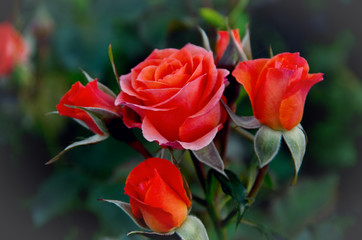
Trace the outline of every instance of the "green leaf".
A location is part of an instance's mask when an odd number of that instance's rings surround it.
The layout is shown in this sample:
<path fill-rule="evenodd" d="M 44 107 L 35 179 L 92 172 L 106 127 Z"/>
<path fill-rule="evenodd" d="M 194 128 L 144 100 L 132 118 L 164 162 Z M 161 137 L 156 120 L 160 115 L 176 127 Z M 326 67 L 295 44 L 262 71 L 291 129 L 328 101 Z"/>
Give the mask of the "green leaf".
<path fill-rule="evenodd" d="M 209 145 L 201 149 L 196 151 L 194 150 L 192 151 L 193 153 L 199 161 L 205 164 L 219 172 L 225 176 L 227 176 L 224 171 L 224 164 L 216 147 L 212 141 Z"/>
<path fill-rule="evenodd" d="M 98 199 L 102 201 L 111 203 L 117 206 L 123 210 L 133 221 L 137 226 L 143 229 L 149 230 L 149 228 L 145 223 L 143 220 L 144 219 L 139 219 L 137 218 L 133 215 L 131 207 L 129 203 L 124 202 L 116 200 L 102 199 Z"/>
<path fill-rule="evenodd" d="M 258 119 L 257 119 L 253 116 L 241 116 L 243 117 L 237 116 L 221 99 L 221 102 L 223 106 L 228 113 L 233 122 L 239 127 L 250 129 L 260 128 L 261 126 L 261 125 Z"/>
<path fill-rule="evenodd" d="M 221 185 L 222 189 L 224 193 L 231 196 L 233 200 L 237 203 L 237 210 L 238 212 L 237 217 L 236 228 L 240 222 L 241 221 L 246 208 L 247 208 L 248 201 L 246 200 L 246 196 L 247 192 L 245 188 L 236 174 L 231 171 L 226 169 L 225 172 L 227 174 L 228 178 L 215 171 L 211 170 L 209 174 L 212 174 L 217 178 Z"/>
<path fill-rule="evenodd" d="M 45 164 L 48 165 L 54 162 L 59 159 L 62 155 L 73 148 L 80 146 L 92 144 L 98 143 L 107 139 L 109 137 L 106 135 L 99 135 L 97 134 L 90 137 L 80 141 L 75 142 L 66 147 L 64 150 L 59 153 Z"/>
<path fill-rule="evenodd" d="M 178 236 L 179 235 L 182 240 L 207 240 L 209 239 L 205 227 L 201 221 L 201 220 L 194 216 L 189 215 L 181 226 L 175 230 Z"/>
<path fill-rule="evenodd" d="M 225 173 L 227 174 L 228 178 L 227 178 L 223 175 L 215 171 L 211 170 L 214 175 L 219 181 L 221 184 L 222 189 L 224 193 L 231 196 L 236 202 L 244 204 L 245 203 L 246 203 L 245 197 L 246 199 L 246 190 L 239 178 L 236 174 L 229 170 L 225 169 Z"/>
<path fill-rule="evenodd" d="M 260 165 L 260 169 L 261 168 L 270 163 L 278 152 L 281 140 L 282 134 L 282 132 L 274 130 L 268 127 L 269 126 L 262 125 L 262 126 L 257 132 L 255 136 L 254 143 L 254 149 L 259 160 Z"/>
<path fill-rule="evenodd" d="M 293 183 L 295 183 L 300 168 L 302 163 L 306 148 L 306 137 L 304 132 L 300 125 L 299 125 L 288 131 L 284 131 L 282 135 L 291 153 L 293 160 L 295 168 L 295 175 L 293 181 Z"/>
<path fill-rule="evenodd" d="M 225 28 L 226 24 L 225 17 L 213 9 L 209 8 L 201 8 L 200 11 L 200 16 L 208 23 L 217 28 Z"/>

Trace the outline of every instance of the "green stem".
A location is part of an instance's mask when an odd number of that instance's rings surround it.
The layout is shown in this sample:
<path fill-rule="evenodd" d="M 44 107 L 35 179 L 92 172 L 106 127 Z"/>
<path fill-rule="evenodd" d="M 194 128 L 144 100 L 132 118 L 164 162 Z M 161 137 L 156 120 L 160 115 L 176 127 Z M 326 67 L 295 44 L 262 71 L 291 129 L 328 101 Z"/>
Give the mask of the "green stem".
<path fill-rule="evenodd" d="M 206 191 L 206 175 L 202 164 L 190 150 L 190 152 L 191 158 L 193 163 L 199 180 L 202 187 L 205 193 Z"/>
<path fill-rule="evenodd" d="M 220 218 L 212 201 L 208 201 L 207 210 L 213 223 L 215 230 L 219 240 L 226 240 L 227 238 L 226 232 L 224 228 L 222 226 Z"/>
<path fill-rule="evenodd" d="M 238 127 L 233 127 L 234 130 L 241 135 L 247 139 L 252 142 L 254 141 L 254 135 L 252 134 L 248 131 L 242 128 Z"/>
<path fill-rule="evenodd" d="M 259 169 L 257 176 L 254 182 L 253 186 L 247 196 L 250 199 L 254 199 L 258 192 L 263 182 L 265 176 L 267 172 L 267 170 L 269 166 L 269 164 L 268 164 L 263 167 Z"/>

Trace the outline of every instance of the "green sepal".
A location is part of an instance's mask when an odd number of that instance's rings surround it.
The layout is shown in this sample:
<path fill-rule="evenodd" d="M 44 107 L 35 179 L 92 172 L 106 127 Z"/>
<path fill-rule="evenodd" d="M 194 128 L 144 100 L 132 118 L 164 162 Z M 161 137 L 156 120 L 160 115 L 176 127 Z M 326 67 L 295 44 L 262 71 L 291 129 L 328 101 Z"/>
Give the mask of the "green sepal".
<path fill-rule="evenodd" d="M 100 82 L 98 81 L 97 80 L 97 85 L 100 90 L 109 95 L 113 97 L 116 97 L 116 94 L 106 86 Z M 86 78 L 88 82 L 94 81 L 95 79 L 90 76 L 87 72 L 82 69 L 79 70 L 81 70 L 83 74 Z"/>
<path fill-rule="evenodd" d="M 112 49 L 111 43 L 110 45 L 109 43 L 108 51 L 109 57 L 112 67 L 114 74 L 116 78 L 117 84 L 119 81 L 119 76 L 116 69 L 115 65 L 114 60 Z"/>
<path fill-rule="evenodd" d="M 201 220 L 194 216 L 189 215 L 180 227 L 175 230 L 176 234 L 180 237 L 181 240 L 207 240 L 209 239 L 205 227 L 201 221 Z"/>
<path fill-rule="evenodd" d="M 203 46 L 207 51 L 211 51 L 210 42 L 208 37 L 206 33 L 202 28 L 198 26 L 198 29 L 200 33 L 202 38 Z"/>
<path fill-rule="evenodd" d="M 117 200 L 101 199 L 98 200 L 111 203 L 115 205 L 124 211 L 133 221 L 136 225 L 142 229 L 146 230 L 150 230 L 149 228 L 142 219 L 136 218 L 133 213 L 131 207 L 132 206 L 128 203 Z"/>
<path fill-rule="evenodd" d="M 250 38 L 250 31 L 248 25 L 246 28 L 246 31 L 242 40 L 243 41 L 241 41 L 244 52 L 247 58 L 247 59 L 251 60 L 252 58 L 252 52 Z"/>
<path fill-rule="evenodd" d="M 221 102 L 223 106 L 229 115 L 231 119 L 235 124 L 236 126 L 241 127 L 247 129 L 251 129 L 260 128 L 261 126 L 261 125 L 258 119 L 257 119 L 253 116 L 237 116 L 221 99 Z"/>
<path fill-rule="evenodd" d="M 103 119 L 96 113 L 92 110 L 87 107 L 81 107 L 77 106 L 65 105 L 66 107 L 79 109 L 85 111 L 104 135 L 109 135 L 109 133 L 105 123 Z M 80 122 L 82 126 L 87 128 L 89 129 L 87 125 L 81 120 L 76 119 L 79 120 L 76 122 Z M 82 124 L 83 123 L 85 124 Z"/>
<path fill-rule="evenodd" d="M 140 235 L 146 237 L 150 239 L 159 240 L 183 240 L 173 231 L 165 233 L 161 233 L 146 231 L 132 231 L 127 234 L 127 236 L 134 235 Z"/>
<path fill-rule="evenodd" d="M 161 233 L 146 231 L 133 231 L 128 233 L 127 235 L 141 235 L 146 237 L 150 239 L 161 240 L 209 240 L 206 229 L 205 228 L 202 222 L 198 218 L 194 216 L 188 215 L 185 220 L 180 227 L 177 228 L 169 232 L 165 233 Z"/>
<path fill-rule="evenodd" d="M 288 131 L 284 131 L 282 135 L 289 149 L 293 159 L 293 161 L 295 168 L 295 174 L 293 178 L 292 184 L 296 183 L 299 170 L 302 164 L 303 158 L 305 153 L 307 140 L 305 133 L 300 124 L 299 125 Z"/>
<path fill-rule="evenodd" d="M 59 159 L 62 155 L 73 148 L 80 146 L 92 144 L 98 143 L 107 139 L 108 137 L 108 135 L 101 135 L 97 134 L 90 137 L 80 141 L 75 142 L 66 147 L 64 150 L 57 154 L 57 155 L 47 162 L 44 164 L 48 165 L 54 162 Z"/>
<path fill-rule="evenodd" d="M 218 151 L 216 147 L 212 141 L 210 144 L 203 148 L 199 150 L 194 150 L 192 151 L 193 153 L 199 161 L 205 164 L 214 169 L 225 176 L 227 176 L 224 171 L 224 164 Z"/>
<path fill-rule="evenodd" d="M 259 160 L 260 168 L 261 168 L 270 163 L 278 152 L 281 140 L 282 135 L 281 131 L 274 130 L 268 127 L 269 126 L 262 125 L 262 126 L 257 132 L 254 139 L 254 149 Z"/>

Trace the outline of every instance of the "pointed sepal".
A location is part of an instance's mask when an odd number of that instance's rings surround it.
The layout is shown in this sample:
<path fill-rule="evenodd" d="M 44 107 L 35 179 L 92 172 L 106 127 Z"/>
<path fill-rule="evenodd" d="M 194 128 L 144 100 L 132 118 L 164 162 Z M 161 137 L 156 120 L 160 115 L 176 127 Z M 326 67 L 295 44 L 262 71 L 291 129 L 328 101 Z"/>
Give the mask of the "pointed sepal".
<path fill-rule="evenodd" d="M 257 119 L 253 116 L 237 116 L 221 99 L 221 102 L 223 106 L 229 115 L 231 119 L 235 124 L 236 126 L 241 127 L 247 129 L 251 129 L 260 128 L 261 126 L 261 125 L 258 119 Z"/>
<path fill-rule="evenodd" d="M 295 174 L 293 180 L 293 184 L 297 183 L 296 182 L 298 173 L 302 163 L 306 148 L 307 141 L 305 133 L 300 124 L 292 129 L 288 131 L 284 131 L 282 135 L 289 149 L 292 156 L 295 168 Z"/>
<path fill-rule="evenodd" d="M 196 157 L 199 161 L 205 164 L 219 172 L 225 176 L 227 176 L 224 171 L 224 164 L 222 159 L 214 143 L 212 141 L 210 144 L 203 148 L 199 150 L 193 150 L 192 152 Z"/>
<path fill-rule="evenodd" d="M 105 123 L 103 119 L 95 112 L 89 107 L 81 107 L 77 106 L 65 105 L 67 107 L 71 108 L 75 108 L 80 109 L 86 112 L 100 130 L 104 135 L 109 135 L 109 133 Z M 88 127 L 85 123 L 83 124 L 82 120 L 77 121 L 77 122 L 89 129 Z"/>
<path fill-rule="evenodd" d="M 96 134 L 86 139 L 79 141 L 73 143 L 68 146 L 45 164 L 48 165 L 54 162 L 60 158 L 63 154 L 72 149 L 76 147 L 81 146 L 98 143 L 103 141 L 107 139 L 108 137 L 108 135 L 102 135 Z"/>
<path fill-rule="evenodd" d="M 245 54 L 247 58 L 247 59 L 251 60 L 252 58 L 252 54 L 250 38 L 250 32 L 249 27 L 246 27 L 246 30 L 243 38 L 241 44 L 242 42 L 242 49 L 243 49 Z"/>
<path fill-rule="evenodd" d="M 109 95 L 113 97 L 116 97 L 116 94 L 106 86 L 98 81 L 97 84 L 99 89 Z M 95 79 L 90 76 L 87 72 L 82 69 L 80 69 L 87 80 L 89 82 L 91 82 L 95 80 Z"/>
<path fill-rule="evenodd" d="M 210 42 L 208 37 L 206 33 L 202 28 L 198 26 L 198 29 L 200 33 L 202 38 L 203 46 L 207 51 L 211 51 Z"/>
<path fill-rule="evenodd" d="M 116 78 L 118 84 L 119 79 L 119 76 L 116 69 L 114 61 L 113 53 L 111 44 L 109 44 L 108 53 L 109 53 L 109 57 L 112 67 L 114 74 Z"/>
<path fill-rule="evenodd" d="M 124 211 L 133 221 L 136 225 L 142 229 L 146 230 L 150 230 L 143 220 L 144 219 L 140 219 L 136 218 L 132 212 L 131 205 L 128 203 L 117 200 L 101 199 L 98 200 L 111 203 L 115 205 Z"/>
<path fill-rule="evenodd" d="M 261 168 L 270 163 L 278 152 L 279 150 L 282 135 L 281 131 L 274 130 L 268 127 L 269 126 L 262 125 L 262 126 L 257 132 L 254 139 L 254 149 L 259 160 L 260 165 L 260 169 Z"/>
<path fill-rule="evenodd" d="M 132 231 L 127 234 L 127 236 L 134 235 L 140 235 L 146 237 L 150 239 L 159 240 L 181 240 L 181 239 L 174 231 L 166 233 L 162 233 L 143 231 Z"/>
<path fill-rule="evenodd" d="M 181 240 L 207 240 L 209 239 L 205 227 L 201 221 L 201 220 L 194 216 L 189 215 L 181 226 L 175 230 L 176 234 L 180 237 Z"/>

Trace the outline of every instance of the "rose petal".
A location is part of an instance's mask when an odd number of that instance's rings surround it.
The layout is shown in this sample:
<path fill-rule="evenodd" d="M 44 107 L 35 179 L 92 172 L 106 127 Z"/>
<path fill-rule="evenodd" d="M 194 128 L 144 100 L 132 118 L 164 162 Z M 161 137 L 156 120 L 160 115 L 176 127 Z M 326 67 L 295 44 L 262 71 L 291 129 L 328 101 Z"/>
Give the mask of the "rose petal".
<path fill-rule="evenodd" d="M 232 73 L 232 74 L 239 83 L 243 85 L 244 88 L 249 96 L 252 105 L 254 110 L 254 97 L 256 90 L 257 92 L 256 85 L 256 84 L 259 78 L 259 75 L 262 70 L 266 64 L 269 60 L 270 59 L 257 59 L 255 60 L 245 61 L 238 64 L 237 66 Z"/>
<path fill-rule="evenodd" d="M 303 115 L 304 106 L 307 94 L 311 87 L 316 83 L 323 80 L 323 74 L 309 74 L 308 79 L 304 81 L 300 81 L 299 85 L 303 84 L 303 86 L 298 86 L 299 91 L 295 92 L 293 95 L 289 95 L 284 99 L 282 101 L 280 107 L 280 121 L 282 125 L 286 130 L 290 130 L 300 123 Z"/>

